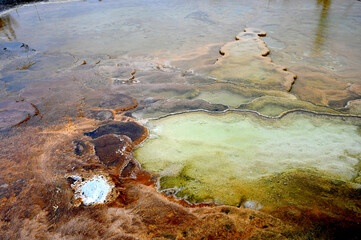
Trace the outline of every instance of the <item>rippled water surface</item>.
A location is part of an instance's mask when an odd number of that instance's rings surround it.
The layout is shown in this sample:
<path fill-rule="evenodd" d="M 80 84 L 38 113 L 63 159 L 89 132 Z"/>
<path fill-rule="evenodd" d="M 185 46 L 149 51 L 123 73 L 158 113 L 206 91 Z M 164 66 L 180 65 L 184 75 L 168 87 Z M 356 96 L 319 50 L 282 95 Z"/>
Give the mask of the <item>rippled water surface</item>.
<path fill-rule="evenodd" d="M 114 208 L 112 213 L 102 210 L 103 216 L 121 216 L 118 207 L 134 208 L 133 202 L 159 206 L 151 202 L 164 197 L 165 201 L 188 200 L 182 204 L 200 203 L 229 205 L 259 210 L 300 229 L 277 228 L 283 237 L 295 236 L 306 228 L 316 232 L 300 238 L 327 237 L 331 231 L 318 226 L 326 219 L 334 224 L 348 222 L 351 236 L 361 221 L 361 60 L 361 2 L 356 0 L 223 0 L 182 1 L 178 0 L 105 0 L 101 1 L 84 1 L 46 2 L 21 6 L 0 13 L 0 170 L 1 228 L 5 236 L 32 237 L 49 230 L 47 238 L 74 236 L 85 237 L 81 230 L 75 234 L 63 221 L 68 217 L 78 224 L 86 219 L 107 222 L 110 234 L 95 232 L 90 234 L 94 239 L 115 237 L 113 221 L 98 219 L 87 212 L 94 201 L 82 202 L 82 198 L 100 199 L 97 210 L 104 206 Z M 137 239 L 157 237 L 159 232 L 147 231 L 157 224 L 144 217 L 149 209 L 145 208 L 145 213 L 139 210 L 129 210 L 145 226 L 126 232 Z M 162 194 L 148 196 L 135 182 L 156 188 Z M 103 181 L 94 184 L 89 180 L 98 178 Z M 180 220 L 178 214 L 165 216 Z M 12 222 L 22 223 L 11 230 Z M 87 186 L 86 195 L 80 186 Z M 23 226 L 36 226 L 30 227 L 20 232 Z M 265 222 L 271 220 L 262 215 Z M 308 216 L 307 221 L 299 216 Z"/>

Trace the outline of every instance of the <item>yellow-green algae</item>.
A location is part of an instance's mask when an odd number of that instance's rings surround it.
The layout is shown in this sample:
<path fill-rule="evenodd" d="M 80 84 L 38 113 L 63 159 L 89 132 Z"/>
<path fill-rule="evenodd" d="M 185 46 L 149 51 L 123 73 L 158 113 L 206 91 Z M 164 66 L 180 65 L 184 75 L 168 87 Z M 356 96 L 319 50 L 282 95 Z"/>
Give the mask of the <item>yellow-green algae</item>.
<path fill-rule="evenodd" d="M 240 205 L 246 199 L 251 199 L 262 203 L 263 206 L 267 206 L 263 210 L 274 207 L 289 205 L 312 209 L 313 208 L 317 208 L 325 212 L 333 212 L 333 214 L 341 215 L 342 214 L 346 217 L 351 217 L 355 215 L 361 218 L 361 204 L 359 200 L 361 196 L 361 190 L 360 185 L 345 182 L 320 176 L 311 171 L 302 170 L 298 170 L 262 178 L 246 186 L 248 191 L 240 200 Z"/>
<path fill-rule="evenodd" d="M 266 201 L 260 197 L 264 195 L 266 179 L 275 175 L 298 171 L 308 171 L 315 175 L 348 182 L 359 182 L 361 154 L 361 137 L 359 133 L 360 119 L 354 118 L 331 117 L 326 115 L 318 115 L 303 113 L 295 113 L 289 114 L 280 119 L 268 119 L 249 113 L 229 112 L 225 114 L 212 114 L 201 112 L 176 115 L 148 122 L 151 137 L 143 146 L 135 151 L 136 157 L 146 169 L 158 173 L 161 177 L 161 189 L 174 188 L 178 190 L 177 196 L 182 197 L 192 202 L 214 201 L 219 203 L 238 205 L 245 199 L 261 200 L 261 204 Z"/>

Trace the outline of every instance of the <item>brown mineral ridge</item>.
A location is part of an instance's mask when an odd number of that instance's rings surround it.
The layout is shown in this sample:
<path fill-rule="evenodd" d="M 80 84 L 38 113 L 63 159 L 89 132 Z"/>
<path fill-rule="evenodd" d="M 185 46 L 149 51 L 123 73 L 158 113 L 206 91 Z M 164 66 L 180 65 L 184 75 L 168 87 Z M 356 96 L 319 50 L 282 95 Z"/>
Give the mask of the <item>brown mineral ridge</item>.
<path fill-rule="evenodd" d="M 83 133 L 99 127 L 99 122 L 92 119 L 81 118 L 73 123 L 68 122 L 66 126 L 54 126 L 50 129 L 36 129 L 32 127 L 17 129 L 17 133 L 1 136 L 0 147 L 0 172 L 0 239 L 285 239 L 289 238 L 304 239 L 322 238 L 326 239 L 353 236 L 360 230 L 360 217 L 352 219 L 344 219 L 332 214 L 332 208 L 327 212 L 321 211 L 316 207 L 311 209 L 298 206 L 285 205 L 276 209 L 268 208 L 265 212 L 229 206 L 195 205 L 166 196 L 157 191 L 155 185 L 156 177 L 142 170 L 139 164 L 134 158 L 131 151 L 135 144 L 129 136 L 108 133 L 93 139 Z M 113 181 L 118 194 L 109 203 L 92 206 L 78 205 L 74 203 L 74 193 L 70 185 L 69 176 L 88 176 L 102 174 Z M 126 122 L 132 121 L 123 117 L 115 120 Z"/>
<path fill-rule="evenodd" d="M 290 91 L 295 80 L 296 76 L 285 68 L 276 64 L 274 64 L 268 56 L 269 50 L 261 37 L 266 35 L 266 33 L 258 29 L 248 28 L 236 36 L 236 41 L 230 42 L 224 45 L 219 52 L 224 56 L 218 60 L 209 74 L 211 77 L 215 77 L 216 79 L 236 83 L 242 86 L 266 89 Z"/>
<path fill-rule="evenodd" d="M 0 131 L 9 129 L 9 128 L 17 126 L 27 122 L 29 120 L 33 117 L 39 115 L 39 111 L 35 105 L 27 102 L 23 99 L 19 100 L 16 100 L 0 101 Z"/>

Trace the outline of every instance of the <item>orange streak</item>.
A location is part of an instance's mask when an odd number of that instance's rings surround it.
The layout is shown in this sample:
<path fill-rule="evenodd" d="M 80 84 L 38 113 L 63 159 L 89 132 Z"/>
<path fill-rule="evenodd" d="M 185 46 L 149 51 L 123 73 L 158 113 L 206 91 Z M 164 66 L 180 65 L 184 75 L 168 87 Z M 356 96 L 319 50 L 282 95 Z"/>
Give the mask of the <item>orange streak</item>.
<path fill-rule="evenodd" d="M 129 107 L 117 109 L 114 110 L 116 113 L 132 109 L 136 108 L 138 105 L 137 101 L 135 101 L 137 100 L 133 98 L 134 105 L 133 105 Z"/>

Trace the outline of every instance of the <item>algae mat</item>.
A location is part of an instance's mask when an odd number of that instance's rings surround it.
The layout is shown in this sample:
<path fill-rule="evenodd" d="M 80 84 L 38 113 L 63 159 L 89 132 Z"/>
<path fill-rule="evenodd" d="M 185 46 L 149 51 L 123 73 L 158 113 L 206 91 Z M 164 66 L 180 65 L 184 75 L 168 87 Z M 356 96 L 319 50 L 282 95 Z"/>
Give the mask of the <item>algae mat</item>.
<path fill-rule="evenodd" d="M 252 113 L 231 112 L 224 114 L 211 114 L 203 112 L 176 115 L 150 121 L 148 125 L 151 134 L 144 146 L 136 150 L 135 155 L 145 168 L 161 175 L 160 186 L 162 190 L 172 188 L 178 197 L 182 197 L 192 202 L 213 201 L 226 204 L 235 205 L 239 204 L 241 198 L 253 191 L 249 186 L 262 179 L 271 177 L 278 174 L 301 170 L 311 172 L 316 175 L 348 182 L 360 183 L 361 138 L 360 131 L 361 120 L 357 118 L 339 118 L 323 115 L 316 115 L 308 113 L 297 113 L 289 114 L 280 119 L 264 118 Z"/>

